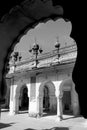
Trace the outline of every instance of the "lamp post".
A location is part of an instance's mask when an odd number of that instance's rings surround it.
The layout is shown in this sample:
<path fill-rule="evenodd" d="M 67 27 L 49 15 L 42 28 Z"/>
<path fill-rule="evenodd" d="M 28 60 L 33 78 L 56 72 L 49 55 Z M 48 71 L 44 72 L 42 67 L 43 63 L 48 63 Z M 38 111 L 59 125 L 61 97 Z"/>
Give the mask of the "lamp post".
<path fill-rule="evenodd" d="M 22 57 L 19 52 L 14 52 L 7 60 L 6 72 L 7 74 L 10 68 L 10 63 L 8 62 L 13 62 L 14 69 L 16 66 L 15 62 L 20 61 Z"/>
<path fill-rule="evenodd" d="M 14 52 L 13 56 L 14 58 L 14 62 L 19 61 L 21 60 L 22 56 L 20 56 L 19 52 Z"/>
<path fill-rule="evenodd" d="M 22 57 L 23 56 L 20 56 L 19 52 L 14 52 L 13 57 L 14 67 L 16 67 L 16 66 L 15 62 L 20 61 Z"/>
<path fill-rule="evenodd" d="M 33 46 L 29 51 L 31 54 L 32 52 L 34 56 L 35 54 L 35 60 L 36 64 L 35 68 L 37 68 L 38 60 L 37 55 L 38 57 L 38 54 L 43 52 L 44 51 L 40 48 L 39 44 L 36 43 L 36 38 L 35 40 L 35 44 L 34 42 Z"/>
<path fill-rule="evenodd" d="M 60 47 L 59 37 L 57 37 L 57 41 L 55 45 L 55 48 L 57 48 L 58 59 L 58 63 L 61 63 L 59 61 L 60 55 L 59 51 Z"/>

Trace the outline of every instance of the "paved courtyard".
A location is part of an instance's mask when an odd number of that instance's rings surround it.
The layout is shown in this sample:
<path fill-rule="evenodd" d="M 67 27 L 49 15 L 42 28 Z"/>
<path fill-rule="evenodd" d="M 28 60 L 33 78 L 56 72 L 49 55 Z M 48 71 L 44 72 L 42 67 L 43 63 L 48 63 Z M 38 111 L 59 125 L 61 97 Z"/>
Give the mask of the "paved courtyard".
<path fill-rule="evenodd" d="M 87 130 L 87 126 L 86 119 L 82 118 L 84 117 L 79 117 L 75 118 L 72 116 L 68 116 L 64 115 L 64 120 L 63 120 L 59 122 L 57 122 L 57 118 L 56 115 L 52 115 L 44 116 L 40 118 L 30 118 L 28 115 L 28 113 L 25 113 L 21 114 L 23 113 L 14 116 L 10 116 L 9 117 L 8 112 L 2 112 L 1 114 L 0 125 L 0 129 L 7 130 Z"/>

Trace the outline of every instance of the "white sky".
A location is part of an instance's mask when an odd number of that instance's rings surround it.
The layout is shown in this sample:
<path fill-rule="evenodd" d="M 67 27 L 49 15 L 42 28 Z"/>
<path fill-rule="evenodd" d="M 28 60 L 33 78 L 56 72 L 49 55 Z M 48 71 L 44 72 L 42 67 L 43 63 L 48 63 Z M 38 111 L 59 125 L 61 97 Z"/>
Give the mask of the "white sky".
<path fill-rule="evenodd" d="M 59 19 L 55 21 L 49 20 L 49 21 L 45 23 L 41 23 L 37 25 L 34 29 L 29 30 L 26 35 L 23 36 L 18 44 L 16 45 L 14 50 L 17 51 L 21 52 L 22 57 L 23 59 L 26 58 L 30 57 L 31 54 L 30 54 L 28 50 L 31 48 L 29 47 L 32 47 L 35 41 L 35 37 L 37 39 L 37 43 L 40 45 L 43 50 L 43 53 L 50 51 L 56 48 L 54 46 L 57 40 L 56 37 L 59 36 L 59 40 L 62 48 L 63 45 L 64 47 L 66 42 L 68 46 L 69 45 L 74 43 L 74 40 L 71 38 L 70 37 L 71 32 L 72 28 L 71 22 L 66 22 L 62 19 Z"/>

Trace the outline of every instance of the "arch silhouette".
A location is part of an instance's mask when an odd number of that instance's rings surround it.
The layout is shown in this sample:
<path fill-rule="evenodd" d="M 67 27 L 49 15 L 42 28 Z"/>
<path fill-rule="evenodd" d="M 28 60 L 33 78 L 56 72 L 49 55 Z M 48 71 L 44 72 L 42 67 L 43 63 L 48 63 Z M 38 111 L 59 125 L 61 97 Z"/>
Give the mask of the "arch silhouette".
<path fill-rule="evenodd" d="M 45 12 L 43 11 L 41 12 L 40 10 L 39 13 L 36 7 L 36 11 L 37 10 L 34 16 L 33 10 L 29 12 L 32 12 L 28 15 L 27 16 L 27 20 L 24 16 L 22 20 L 21 20 L 20 16 L 17 12 L 17 14 L 15 13 L 14 12 L 20 9 L 20 6 L 17 6 L 17 8 L 13 9 L 9 12 L 10 9 L 17 4 L 21 3 L 21 1 L 15 0 L 15 2 L 8 0 L 7 3 L 7 4 L 4 4 L 4 0 L 0 5 L 2 12 L 1 10 L 0 23 L 0 41 L 1 45 L 0 56 L 0 98 L 4 97 L 6 92 L 6 88 L 4 84 L 5 71 L 6 65 L 8 59 L 9 51 L 13 51 L 11 50 L 15 47 L 14 46 L 18 41 L 23 34 L 26 33 L 27 28 L 32 28 L 37 22 L 44 21 L 47 19 L 51 18 L 53 19 L 63 16 L 61 17 L 65 18 L 67 22 L 67 18 L 68 19 L 72 22 L 73 26 L 72 34 L 71 34 L 74 39 L 76 40 L 78 51 L 77 59 L 75 65 L 73 73 L 73 80 L 76 85 L 76 91 L 78 92 L 79 96 L 80 104 L 81 108 L 81 112 L 84 117 L 87 118 L 87 104 L 83 102 L 87 97 L 86 91 L 86 87 L 84 87 L 84 90 L 82 86 L 85 86 L 85 76 L 83 77 L 86 67 L 86 61 L 84 65 L 83 64 L 83 58 L 85 55 L 86 50 L 85 43 L 85 36 L 83 36 L 83 33 L 86 25 L 84 20 L 86 11 L 85 10 L 85 2 L 79 1 L 78 6 L 75 2 L 71 1 L 68 1 L 68 3 L 65 1 L 56 0 L 52 0 L 52 4 L 53 8 L 50 9 L 51 5 L 50 3 L 50 5 L 46 2 L 49 2 L 49 0 L 45 1 L 42 2 L 49 5 L 47 6 L 47 10 Z M 39 6 L 37 7 L 41 7 L 41 3 L 37 5 Z M 5 5 L 8 7 L 6 8 L 4 8 Z M 56 6 L 55 10 L 52 9 Z M 36 0 L 37 3 L 40 0 Z M 23 4 L 26 4 L 26 2 L 23 2 Z M 8 2 L 9 4 L 10 2 L 10 6 L 8 6 Z M 35 15 L 38 16 L 38 18 L 35 17 Z M 64 15 L 63 14 L 63 10 L 64 8 Z M 16 20 L 17 18 L 18 22 L 14 20 Z M 58 5 L 61 5 L 61 6 L 59 6 L 58 8 Z M 61 8 L 62 5 L 63 8 L 63 9 Z M 55 11 L 57 8 L 57 12 Z M 4 16 L 4 14 L 8 14 L 6 15 Z M 16 26 L 12 26 L 15 24 Z M 18 29 L 18 25 L 20 25 L 19 27 Z M 84 45 L 81 44 L 84 43 Z M 22 23 L 20 22 L 21 21 L 22 21 Z M 46 13 L 46 17 L 45 15 Z M 2 17 L 3 15 L 4 17 Z M 14 29 L 12 28 L 14 27 Z M 7 29 L 7 33 L 6 31 Z M 10 13 L 7 13 L 8 12 Z M 37 14 L 39 15 L 36 15 Z M 12 21 L 9 21 L 10 20 Z M 11 35 L 8 35 L 9 34 Z M 82 96 L 83 95 L 85 96 Z"/>
<path fill-rule="evenodd" d="M 4 51 L 1 53 L 3 54 L 2 57 L 0 57 L 1 60 L 0 61 L 2 61 L 1 72 L 2 72 L 0 77 L 1 79 L 1 86 L 4 86 L 4 80 L 6 69 L 7 62 L 9 59 L 9 57 L 14 48 L 14 47 L 19 41 L 22 36 L 26 34 L 28 30 L 33 28 L 40 22 L 45 22 L 49 20 L 50 19 L 55 19 L 59 16 L 61 17 L 63 13 L 63 10 L 61 6 L 57 6 L 56 8 L 52 5 L 52 1 L 42 2 L 44 1 L 38 0 L 34 0 L 34 3 L 31 2 L 33 1 L 28 1 L 22 4 L 26 7 L 27 5 L 29 6 L 29 10 L 27 12 L 28 16 L 24 15 L 26 13 L 24 12 L 21 17 L 21 14 L 18 12 L 20 12 L 20 8 L 22 7 L 18 6 L 12 9 L 10 13 L 9 11 L 8 13 L 3 19 L 2 17 L 2 22 L 0 27 L 1 27 L 0 33 L 1 35 L 0 40 L 1 38 L 0 43 L 3 43 L 3 47 L 4 46 L 2 50 L 0 51 Z M 1 87 L 0 87 L 2 92 L 1 93 L 0 95 L 5 96 L 6 90 L 6 86 L 4 89 Z M 5 34 L 1 33 L 6 29 Z M 33 7 L 35 8 L 31 8 L 31 4 Z M 9 13 L 13 14 L 11 15 L 11 17 Z M 14 15 L 15 13 L 15 17 Z M 9 30 L 9 34 L 8 32 Z M 3 38 L 4 36 L 4 40 Z"/>

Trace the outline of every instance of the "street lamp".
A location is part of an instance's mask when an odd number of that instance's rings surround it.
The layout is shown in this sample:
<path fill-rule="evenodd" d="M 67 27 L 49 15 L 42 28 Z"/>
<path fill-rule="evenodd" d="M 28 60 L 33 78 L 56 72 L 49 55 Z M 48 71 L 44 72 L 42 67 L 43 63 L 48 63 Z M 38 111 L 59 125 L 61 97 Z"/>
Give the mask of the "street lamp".
<path fill-rule="evenodd" d="M 14 60 L 14 62 L 19 61 L 21 60 L 22 56 L 20 56 L 19 52 L 14 52 L 13 56 Z"/>
<path fill-rule="evenodd" d="M 29 51 L 31 54 L 32 52 L 34 56 L 35 54 L 35 60 L 36 64 L 35 68 L 37 68 L 38 60 L 37 58 L 38 54 L 43 52 L 44 51 L 40 48 L 39 44 L 36 43 L 36 38 L 35 40 L 35 44 L 34 42 L 33 46 Z"/>
<path fill-rule="evenodd" d="M 15 62 L 20 61 L 21 61 L 22 56 L 21 56 L 19 52 L 15 52 L 11 55 L 13 56 L 10 56 L 10 59 L 13 63 L 14 69 L 14 73 L 15 71 L 16 66 Z"/>
<path fill-rule="evenodd" d="M 60 47 L 59 37 L 57 37 L 57 41 L 55 45 L 55 48 L 57 48 L 58 59 L 58 63 L 61 63 L 59 61 L 60 55 L 59 51 Z"/>
<path fill-rule="evenodd" d="M 10 64 L 13 60 L 13 65 L 15 69 L 16 65 L 15 62 L 20 61 L 22 57 L 19 53 L 20 52 L 14 52 L 9 58 L 7 61 L 6 72 L 7 74 L 10 68 Z M 10 62 L 10 63 L 9 64 L 9 62 Z"/>

